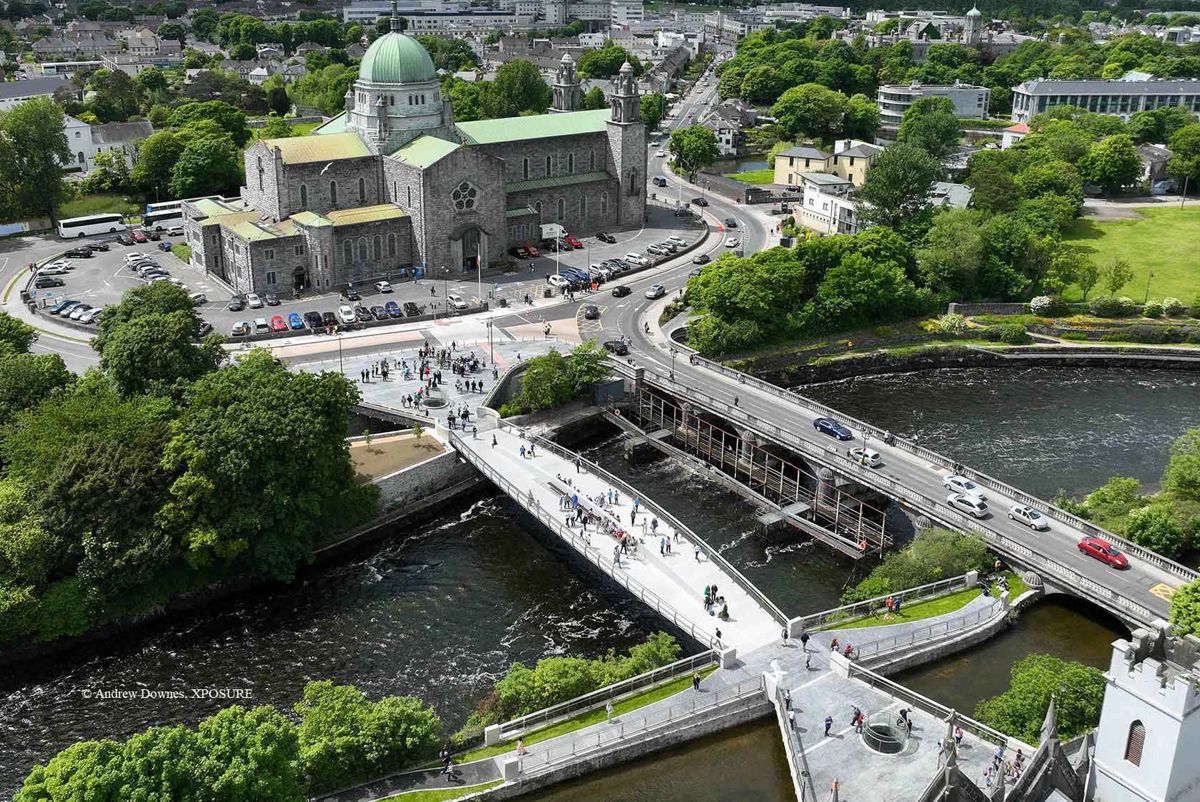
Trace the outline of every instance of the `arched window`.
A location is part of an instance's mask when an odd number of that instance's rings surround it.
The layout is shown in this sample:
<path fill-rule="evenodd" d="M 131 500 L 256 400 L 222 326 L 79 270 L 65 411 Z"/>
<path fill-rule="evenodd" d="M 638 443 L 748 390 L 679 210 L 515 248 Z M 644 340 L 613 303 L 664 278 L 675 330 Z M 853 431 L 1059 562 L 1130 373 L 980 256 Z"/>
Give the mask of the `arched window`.
<path fill-rule="evenodd" d="M 365 180 L 362 176 L 358 180 L 358 199 L 360 204 L 365 204 Z"/>
<path fill-rule="evenodd" d="M 396 237 L 394 233 L 389 233 L 388 238 L 388 257 L 396 257 Z"/>
<path fill-rule="evenodd" d="M 260 191 L 264 191 L 264 170 L 261 156 L 257 158 L 258 183 Z"/>
<path fill-rule="evenodd" d="M 375 235 L 373 238 L 373 259 L 378 260 L 382 258 L 382 239 L 380 235 Z"/>
<path fill-rule="evenodd" d="M 591 150 L 589 156 L 589 171 L 595 171 L 596 167 L 596 155 L 594 150 Z"/>
<path fill-rule="evenodd" d="M 528 181 L 529 177 L 529 159 L 524 157 L 523 162 L 523 179 Z"/>
<path fill-rule="evenodd" d="M 608 211 L 608 201 L 609 201 L 607 192 L 602 192 L 600 197 L 601 211 L 601 216 L 607 215 Z"/>
<path fill-rule="evenodd" d="M 560 197 L 557 201 L 557 218 L 560 222 L 565 216 L 565 199 Z"/>
<path fill-rule="evenodd" d="M 308 201 L 307 187 L 306 184 L 301 184 L 299 188 L 300 205 L 301 209 L 307 209 Z"/>
<path fill-rule="evenodd" d="M 639 179 L 639 173 L 637 168 L 631 168 L 629 176 L 629 196 L 636 196 L 640 193 L 638 181 Z"/>
<path fill-rule="evenodd" d="M 336 181 L 330 181 L 329 190 L 330 188 L 330 199 L 331 205 L 336 206 L 338 202 L 337 195 L 337 185 Z"/>
<path fill-rule="evenodd" d="M 1135 720 L 1130 724 L 1125 751 L 1125 760 L 1137 766 L 1140 766 L 1145 737 L 1145 729 L 1143 723 L 1139 720 Z"/>
<path fill-rule="evenodd" d="M 347 265 L 351 264 L 353 260 L 352 253 L 352 245 L 349 239 L 343 241 L 343 264 Z"/>
<path fill-rule="evenodd" d="M 85 164 L 86 158 L 84 152 L 78 152 L 78 161 L 80 165 Z"/>
<path fill-rule="evenodd" d="M 365 262 L 368 258 L 368 252 L 367 254 L 368 245 L 366 237 L 363 236 L 359 238 L 358 245 L 359 260 Z"/>
<path fill-rule="evenodd" d="M 575 159 L 573 153 L 568 154 L 568 174 L 574 174 L 574 169 Z"/>
<path fill-rule="evenodd" d="M 539 218 L 539 222 L 541 221 L 543 206 L 542 201 L 538 201 L 534 203 L 534 208 Z"/>
<path fill-rule="evenodd" d="M 552 157 L 547 154 L 545 161 L 545 173 L 548 178 L 552 173 Z"/>
<path fill-rule="evenodd" d="M 580 212 L 581 220 L 587 220 L 587 197 L 583 196 L 580 200 Z"/>

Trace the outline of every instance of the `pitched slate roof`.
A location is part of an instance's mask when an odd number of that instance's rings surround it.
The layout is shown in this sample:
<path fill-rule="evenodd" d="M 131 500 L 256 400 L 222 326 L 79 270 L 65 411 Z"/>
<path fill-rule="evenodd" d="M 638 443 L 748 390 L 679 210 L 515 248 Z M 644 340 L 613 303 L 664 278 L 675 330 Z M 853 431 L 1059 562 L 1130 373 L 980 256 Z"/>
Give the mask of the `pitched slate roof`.
<path fill-rule="evenodd" d="M 796 146 L 780 152 L 777 156 L 823 160 L 828 158 L 830 154 L 824 152 L 817 148 L 810 146 Z"/>

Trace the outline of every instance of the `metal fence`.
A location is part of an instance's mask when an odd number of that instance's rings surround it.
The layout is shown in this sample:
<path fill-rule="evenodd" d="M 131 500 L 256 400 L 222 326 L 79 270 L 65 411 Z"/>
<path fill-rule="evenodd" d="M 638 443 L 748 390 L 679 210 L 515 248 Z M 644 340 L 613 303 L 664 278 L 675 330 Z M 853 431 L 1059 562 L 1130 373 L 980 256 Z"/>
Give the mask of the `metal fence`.
<path fill-rule="evenodd" d="M 802 802 L 816 802 L 816 792 L 802 742 L 787 716 L 787 705 L 783 686 L 777 686 L 775 696 L 773 701 L 779 726 L 783 735 L 785 750 L 792 776 L 794 785 L 798 792 L 796 797 Z"/>
<path fill-rule="evenodd" d="M 458 432 L 452 430 L 447 432 L 451 443 L 462 456 L 502 490 L 521 505 L 552 532 L 564 540 L 589 561 L 694 640 L 711 648 L 720 648 L 722 644 L 715 634 L 700 627 L 651 590 L 622 572 L 611 557 L 591 546 L 586 535 L 564 525 L 561 518 L 542 507 L 535 497 L 517 487 L 492 467 L 468 446 Z"/>
<path fill-rule="evenodd" d="M 961 474 L 981 485 L 997 491 L 1088 534 L 1099 536 L 1119 545 L 1127 553 L 1180 577 L 1191 580 L 1200 576 L 1196 571 L 1095 525 L 1044 500 L 1031 495 L 989 475 L 959 464 L 957 469 Z M 693 359 L 693 363 L 791 402 L 821 416 L 835 417 L 851 426 L 882 441 L 887 432 L 863 421 L 851 417 L 806 397 L 697 355 Z M 955 461 L 937 452 L 893 435 L 896 447 L 929 461 L 948 466 L 956 465 Z"/>
<path fill-rule="evenodd" d="M 762 675 L 731 686 L 714 689 L 702 694 L 691 694 L 688 703 L 679 702 L 659 707 L 652 706 L 636 713 L 624 714 L 614 720 L 614 727 L 593 732 L 579 734 L 571 738 L 534 744 L 520 758 L 520 773 L 527 778 L 547 773 L 562 766 L 615 747 L 654 739 L 692 721 L 709 718 L 727 708 L 738 708 L 748 700 L 764 695 Z"/>
<path fill-rule="evenodd" d="M 640 369 L 645 379 L 668 391 L 715 409 L 732 422 L 738 422 L 755 431 L 835 469 L 865 486 L 876 489 L 925 514 L 942 525 L 978 534 L 992 549 L 1012 557 L 1024 566 L 1050 573 L 1066 587 L 1100 604 L 1119 608 L 1140 623 L 1148 624 L 1161 616 L 1124 596 L 1072 570 L 1058 559 L 995 531 L 935 500 L 850 459 L 832 445 L 822 448 L 775 424 L 757 417 L 727 402 L 644 368 L 636 368 L 614 360 L 615 369 L 623 375 L 635 376 Z M 1152 563 L 1171 562 L 1149 551 L 1155 558 Z M 928 452 L 928 459 L 946 459 L 933 452 Z M 787 392 L 773 387 L 775 393 Z"/>
<path fill-rule="evenodd" d="M 865 660 L 882 655 L 899 648 L 919 645 L 948 636 L 953 633 L 968 629 L 1006 613 L 1006 608 L 997 600 L 993 600 L 991 604 L 969 613 L 935 621 L 930 624 L 910 629 L 902 634 L 861 644 L 853 649 L 858 660 Z"/>
<path fill-rule="evenodd" d="M 603 478 L 631 499 L 640 497 L 643 508 L 656 516 L 695 545 L 701 548 L 712 562 L 716 565 L 744 590 L 783 627 L 788 624 L 789 618 L 760 590 L 717 551 L 676 518 L 661 508 L 648 502 L 638 490 L 596 464 L 544 437 L 536 436 L 537 443 L 570 462 L 577 460 L 591 472 Z M 520 428 L 501 420 L 500 426 L 519 432 Z"/>
<path fill-rule="evenodd" d="M 969 579 L 973 575 L 965 574 L 959 576 L 923 585 L 882 596 L 800 617 L 794 620 L 806 631 L 812 631 L 824 628 L 831 628 L 837 625 L 868 616 L 885 607 L 888 598 L 901 600 L 902 604 L 939 597 L 970 587 Z"/>
<path fill-rule="evenodd" d="M 714 651 L 707 650 L 698 654 L 605 687 L 533 713 L 500 724 L 502 740 L 509 740 L 534 727 L 583 711 L 593 709 L 628 693 L 657 685 L 665 681 L 688 675 L 717 663 L 718 657 Z"/>

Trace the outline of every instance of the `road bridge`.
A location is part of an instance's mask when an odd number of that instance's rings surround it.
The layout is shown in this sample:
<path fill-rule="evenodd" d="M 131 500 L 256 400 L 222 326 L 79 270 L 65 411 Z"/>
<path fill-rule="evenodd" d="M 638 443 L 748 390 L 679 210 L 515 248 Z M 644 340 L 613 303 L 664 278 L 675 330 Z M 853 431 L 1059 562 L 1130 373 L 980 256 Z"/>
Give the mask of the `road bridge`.
<path fill-rule="evenodd" d="M 805 463 L 818 477 L 823 470 L 891 499 L 934 524 L 977 534 L 1009 563 L 1033 571 L 1050 590 L 1073 594 L 1090 600 L 1136 627 L 1169 617 L 1169 599 L 1177 587 L 1197 577 L 1195 571 L 1093 525 L 1053 505 L 923 447 L 885 433 L 799 395 L 698 357 L 673 359 L 670 367 L 647 360 L 636 364 L 614 359 L 615 369 L 627 379 L 627 393 L 634 410 L 645 410 L 651 426 L 679 429 L 679 440 L 712 439 L 712 429 L 726 433 L 719 449 L 745 461 L 746 441 L 757 447 L 770 444 L 779 464 L 769 478 L 776 482 L 774 497 L 787 501 L 787 489 L 794 488 L 798 499 L 805 478 L 788 472 Z M 975 520 L 947 505 L 943 477 L 958 472 L 985 488 L 991 515 Z M 1105 537 L 1127 553 L 1130 567 L 1120 572 L 1078 552 L 1077 543 L 1085 533 Z M 1008 519 L 1007 510 L 1015 504 L 1027 504 L 1052 519 L 1050 529 L 1041 533 Z M 814 419 L 833 416 L 853 429 L 854 440 L 839 442 L 813 429 Z M 865 467 L 847 456 L 848 447 L 867 446 L 881 454 L 884 463 L 878 468 Z M 848 541 L 853 537 L 866 538 L 874 549 L 886 543 L 869 529 L 833 527 L 833 535 Z"/>

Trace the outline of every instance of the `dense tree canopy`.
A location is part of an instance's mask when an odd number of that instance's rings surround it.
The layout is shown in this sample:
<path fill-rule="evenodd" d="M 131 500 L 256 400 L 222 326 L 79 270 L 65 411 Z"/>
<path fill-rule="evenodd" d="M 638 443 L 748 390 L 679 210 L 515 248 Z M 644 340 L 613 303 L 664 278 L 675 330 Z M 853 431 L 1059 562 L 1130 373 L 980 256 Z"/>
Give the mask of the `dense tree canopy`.
<path fill-rule="evenodd" d="M 0 217 L 10 218 L 22 215 L 55 217 L 58 207 L 69 195 L 69 189 L 63 177 L 62 166 L 73 161 L 63 129 L 63 110 L 47 98 L 38 98 L 20 104 L 0 114 Z"/>
<path fill-rule="evenodd" d="M 1064 660 L 1045 654 L 1030 654 L 1013 665 L 1010 689 L 997 696 L 981 701 L 975 709 L 975 719 L 1033 745 L 1040 742 L 1040 731 L 1053 694 L 1055 698 L 1058 736 L 1066 740 L 1098 726 L 1105 687 L 1104 674 L 1098 669 L 1077 662 Z"/>

